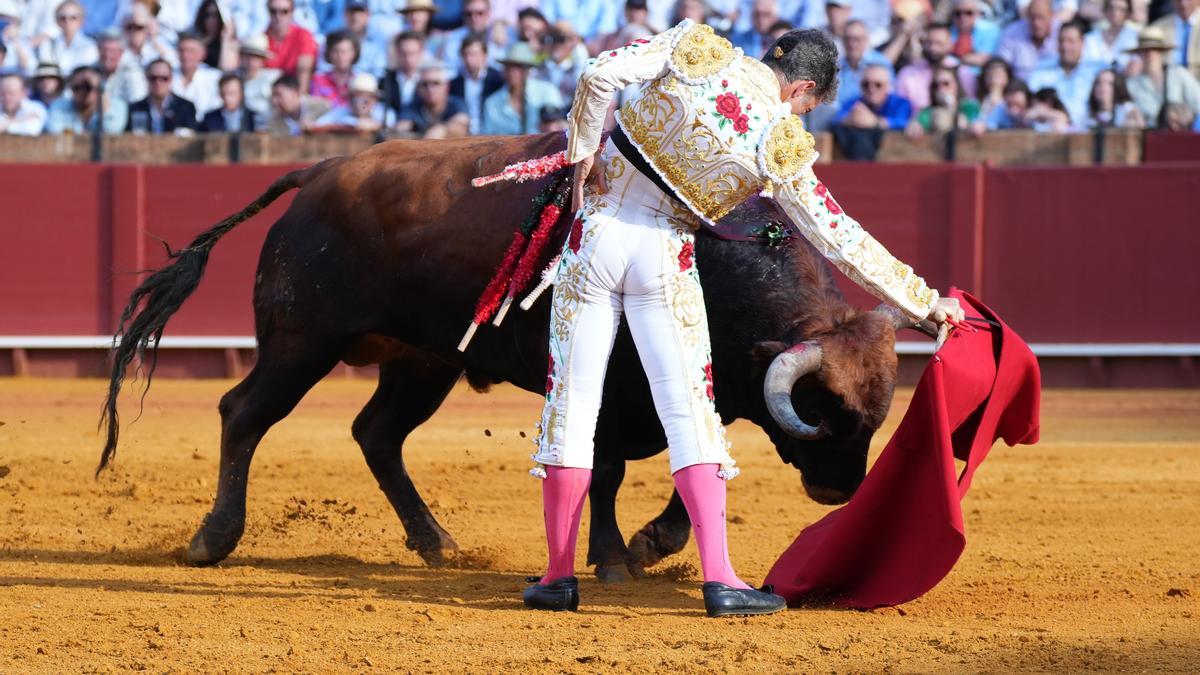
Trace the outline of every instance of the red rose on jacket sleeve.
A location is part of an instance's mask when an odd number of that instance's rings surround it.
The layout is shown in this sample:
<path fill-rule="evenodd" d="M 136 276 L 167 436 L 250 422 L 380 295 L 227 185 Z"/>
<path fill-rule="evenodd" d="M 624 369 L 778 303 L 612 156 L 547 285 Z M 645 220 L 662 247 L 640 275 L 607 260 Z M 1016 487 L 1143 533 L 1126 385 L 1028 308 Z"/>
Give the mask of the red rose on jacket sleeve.
<path fill-rule="evenodd" d="M 569 237 L 569 241 L 568 243 L 570 250 L 574 253 L 578 253 L 580 248 L 582 233 L 582 218 L 576 218 L 573 222 Z"/>
<path fill-rule="evenodd" d="M 749 120 L 748 116 L 744 114 L 740 114 L 735 121 L 734 119 L 733 127 L 736 133 L 740 134 L 744 134 L 748 132 L 749 128 L 748 124 Z"/>
<path fill-rule="evenodd" d="M 840 215 L 844 212 L 830 194 L 825 197 L 825 204 L 828 210 L 834 215 Z"/>
<path fill-rule="evenodd" d="M 715 100 L 717 111 L 723 116 L 731 120 L 736 120 L 741 111 L 740 101 L 736 94 L 727 92 L 717 96 Z"/>
<path fill-rule="evenodd" d="M 693 267 L 694 244 L 691 242 L 684 243 L 678 256 L 679 268 L 680 272 L 685 272 Z"/>

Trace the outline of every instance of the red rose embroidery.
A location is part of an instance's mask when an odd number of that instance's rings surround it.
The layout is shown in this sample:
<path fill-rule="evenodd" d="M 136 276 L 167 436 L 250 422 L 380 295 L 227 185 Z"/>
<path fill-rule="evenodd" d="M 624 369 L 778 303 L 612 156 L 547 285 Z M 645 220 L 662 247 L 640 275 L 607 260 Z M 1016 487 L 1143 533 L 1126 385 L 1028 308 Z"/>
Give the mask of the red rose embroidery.
<path fill-rule="evenodd" d="M 752 109 L 752 104 L 750 103 L 748 103 L 745 108 L 748 111 Z"/>
<path fill-rule="evenodd" d="M 840 215 L 844 212 L 830 194 L 825 197 L 825 204 L 828 210 L 834 215 Z"/>
<path fill-rule="evenodd" d="M 735 121 L 734 119 L 733 125 L 735 132 L 739 134 L 744 134 L 748 132 L 749 128 L 748 124 L 749 120 L 748 116 L 744 114 L 740 114 Z"/>
<path fill-rule="evenodd" d="M 711 361 L 704 366 L 704 372 L 707 385 L 706 388 L 706 395 L 711 400 L 715 400 L 712 367 Z"/>
<path fill-rule="evenodd" d="M 617 56 L 618 52 L 616 51 L 611 51 L 609 55 L 612 57 L 613 57 Z"/>
<path fill-rule="evenodd" d="M 582 219 L 577 217 L 574 221 L 570 232 L 568 246 L 573 253 L 578 253 L 580 248 L 582 233 Z"/>
<path fill-rule="evenodd" d="M 721 85 L 724 89 L 724 87 L 728 87 L 728 80 L 722 80 Z"/>
<path fill-rule="evenodd" d="M 814 188 L 814 193 L 821 197 L 825 197 L 828 193 L 827 188 L 819 181 Z"/>
<path fill-rule="evenodd" d="M 555 362 L 552 353 L 549 357 L 548 373 L 546 383 L 546 390 L 545 392 L 547 396 L 553 391 L 553 374 L 555 366 Z"/>
<path fill-rule="evenodd" d="M 717 96 L 715 100 L 717 112 L 727 119 L 736 120 L 741 113 L 741 108 L 740 101 L 736 94 L 727 92 Z"/>
<path fill-rule="evenodd" d="M 694 248 L 694 244 L 691 242 L 684 243 L 678 256 L 679 268 L 679 272 L 684 272 L 692 268 L 693 264 Z"/>

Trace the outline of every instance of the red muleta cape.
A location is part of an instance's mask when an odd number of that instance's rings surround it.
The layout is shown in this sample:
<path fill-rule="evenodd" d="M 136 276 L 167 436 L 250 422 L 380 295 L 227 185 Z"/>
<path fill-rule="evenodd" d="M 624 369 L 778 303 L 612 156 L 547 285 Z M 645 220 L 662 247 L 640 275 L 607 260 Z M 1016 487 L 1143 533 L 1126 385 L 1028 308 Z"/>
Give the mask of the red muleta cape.
<path fill-rule="evenodd" d="M 991 310 L 970 295 L 951 288 L 949 296 L 959 298 L 968 317 L 982 317 L 996 323 L 971 322 L 978 332 L 955 330 L 941 350 L 932 357 L 919 382 L 903 420 L 853 498 L 847 504 L 805 529 L 774 564 L 765 581 L 792 604 L 815 602 L 862 609 L 900 604 L 917 598 L 935 586 L 951 570 L 966 544 L 960 503 L 975 472 L 998 437 L 1010 444 L 1034 444 L 1039 436 L 1040 371 L 1030 348 Z M 966 462 L 961 474 L 956 476 L 955 457 Z"/>

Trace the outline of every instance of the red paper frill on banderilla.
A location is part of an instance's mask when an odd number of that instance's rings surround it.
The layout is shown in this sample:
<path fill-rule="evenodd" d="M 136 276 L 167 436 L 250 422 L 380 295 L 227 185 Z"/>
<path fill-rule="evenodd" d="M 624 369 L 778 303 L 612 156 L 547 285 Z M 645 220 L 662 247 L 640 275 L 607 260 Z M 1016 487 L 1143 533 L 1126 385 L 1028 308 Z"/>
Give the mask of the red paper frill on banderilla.
<path fill-rule="evenodd" d="M 472 321 L 457 348 L 464 352 L 479 327 L 495 316 L 495 326 L 500 324 L 516 296 L 524 290 L 534 275 L 565 204 L 571 193 L 572 180 L 562 166 L 552 161 L 537 169 L 558 172 L 534 199 L 532 210 L 520 227 L 516 230 L 499 266 L 478 300 Z M 504 176 L 510 167 L 495 176 Z M 501 178 L 497 180 L 518 180 L 514 178 Z"/>
<path fill-rule="evenodd" d="M 966 544 L 961 505 L 973 475 L 998 437 L 1010 445 L 1035 443 L 1039 436 L 1040 374 L 1036 359 L 1026 344 L 985 305 L 970 295 L 951 288 L 950 297 L 958 297 L 969 317 L 982 317 L 996 323 L 971 322 L 977 332 L 956 330 L 927 365 L 903 420 L 850 502 L 804 530 L 776 562 L 765 580 L 791 604 L 824 603 L 862 609 L 901 604 L 921 596 L 942 580 L 954 566 Z M 956 471 L 955 457 L 966 463 L 960 474 Z"/>

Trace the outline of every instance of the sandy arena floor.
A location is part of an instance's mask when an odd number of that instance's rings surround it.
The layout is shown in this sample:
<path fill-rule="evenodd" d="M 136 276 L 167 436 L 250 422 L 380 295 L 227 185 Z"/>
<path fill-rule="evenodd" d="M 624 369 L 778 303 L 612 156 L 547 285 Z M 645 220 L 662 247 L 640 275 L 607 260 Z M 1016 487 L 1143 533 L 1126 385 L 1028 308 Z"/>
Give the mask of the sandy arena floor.
<path fill-rule="evenodd" d="M 1066 671 L 1083 669 L 1196 671 L 1200 648 L 1200 392 L 1047 392 L 1044 403 L 1043 442 L 1035 447 L 997 448 L 982 468 L 966 501 L 969 547 L 957 567 L 937 589 L 903 608 L 864 612 L 809 608 L 756 619 L 705 619 L 693 544 L 641 582 L 602 586 L 581 567 L 583 610 L 577 614 L 530 613 L 519 606 L 523 577 L 545 563 L 538 482 L 527 475 L 528 438 L 540 399 L 503 386 L 484 396 L 461 389 L 409 443 L 406 456 L 412 475 L 441 522 L 464 549 L 453 567 L 431 569 L 404 546 L 400 523 L 377 488 L 349 434 L 350 420 L 372 392 L 368 381 L 323 382 L 260 446 L 251 479 L 247 532 L 234 556 L 216 569 L 193 569 L 178 564 L 183 547 L 208 508 L 215 486 L 219 427 L 215 404 L 230 382 L 157 381 L 141 420 L 127 430 L 115 470 L 93 480 L 100 442 L 94 430 L 104 383 L 0 379 L 0 672 L 147 670 L 160 672 L 397 670 L 404 671 L 704 672 L 719 671 Z M 782 466 L 760 430 L 740 422 L 730 432 L 744 474 L 730 484 L 730 538 L 735 568 L 755 584 L 800 529 L 828 510 L 803 498 L 797 475 Z M 630 467 L 619 506 L 626 537 L 659 511 L 671 492 L 665 455 Z M 875 445 L 880 449 L 908 403 L 903 391 Z M 132 420 L 137 401 L 127 396 L 122 408 Z"/>

